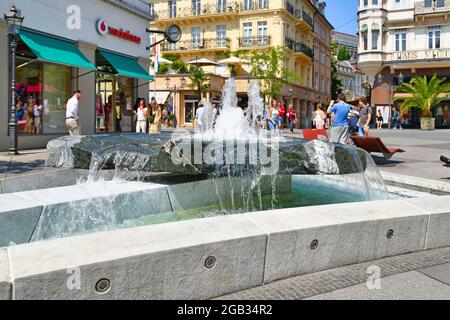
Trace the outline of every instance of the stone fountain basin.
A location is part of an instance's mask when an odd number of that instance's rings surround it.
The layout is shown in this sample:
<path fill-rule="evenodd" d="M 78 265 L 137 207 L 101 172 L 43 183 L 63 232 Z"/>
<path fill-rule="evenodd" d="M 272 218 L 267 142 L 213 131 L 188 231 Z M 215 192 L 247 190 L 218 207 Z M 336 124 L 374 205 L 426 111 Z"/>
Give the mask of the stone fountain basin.
<path fill-rule="evenodd" d="M 209 299 L 290 277 L 406 253 L 450 246 L 450 195 L 428 199 L 408 199 L 287 209 L 202 219 L 90 234 L 15 246 L 0 250 L 0 299 Z M 101 294 L 95 291 L 95 284 L 101 279 L 108 279 L 112 287 L 105 293 Z M 80 290 L 70 290 L 67 285 L 69 277 L 79 274 L 81 286 Z M 215 257 L 215 263 L 211 269 L 205 268 L 205 261 L 210 257 Z M 318 243 L 317 248 L 311 247 L 311 243 Z"/>
<path fill-rule="evenodd" d="M 273 140 L 251 141 L 234 140 L 222 141 L 214 141 L 216 152 L 208 152 L 216 159 L 212 165 L 205 164 L 205 155 L 213 142 L 200 140 L 190 136 L 176 136 L 166 132 L 159 135 L 134 134 L 134 133 L 115 135 L 98 135 L 78 137 L 72 137 L 66 136 L 50 141 L 47 146 L 46 165 L 50 167 L 84 169 L 117 169 L 123 171 L 166 172 L 190 175 L 210 174 L 239 175 L 243 172 L 251 170 L 272 169 L 274 161 L 266 165 L 261 154 L 260 150 L 265 150 L 269 156 L 274 149 L 278 155 L 275 173 L 281 175 L 308 174 L 347 174 L 365 172 L 367 164 L 367 152 L 354 147 L 328 143 L 316 140 L 310 141 L 294 138 L 285 139 L 277 144 Z M 246 156 L 240 162 L 237 154 L 238 146 L 242 146 Z M 230 142 L 232 146 L 230 158 L 234 160 L 231 165 L 226 165 L 230 152 L 227 146 Z M 250 156 L 251 150 L 258 150 L 257 159 L 251 160 Z M 179 159 L 183 158 L 183 163 L 174 163 L 174 153 Z"/>

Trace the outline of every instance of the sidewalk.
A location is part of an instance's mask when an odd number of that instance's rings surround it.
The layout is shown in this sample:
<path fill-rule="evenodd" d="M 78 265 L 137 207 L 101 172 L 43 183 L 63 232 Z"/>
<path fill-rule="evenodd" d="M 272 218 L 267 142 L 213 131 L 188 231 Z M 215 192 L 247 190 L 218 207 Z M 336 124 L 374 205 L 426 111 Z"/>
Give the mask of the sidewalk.
<path fill-rule="evenodd" d="M 305 299 L 312 300 L 450 300 L 450 247 L 428 251 L 413 253 L 335 269 L 297 277 L 275 282 L 267 285 L 243 291 L 219 298 L 216 300 L 301 300 Z M 373 270 L 380 271 L 381 279 L 377 277 Z"/>

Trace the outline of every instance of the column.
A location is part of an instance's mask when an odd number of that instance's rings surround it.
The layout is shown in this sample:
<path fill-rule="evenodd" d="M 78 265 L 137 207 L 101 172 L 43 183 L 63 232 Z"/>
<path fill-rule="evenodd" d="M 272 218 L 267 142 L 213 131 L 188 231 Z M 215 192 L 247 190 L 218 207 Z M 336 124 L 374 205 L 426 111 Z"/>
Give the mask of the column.
<path fill-rule="evenodd" d="M 297 98 L 295 98 L 294 101 L 294 109 L 296 113 L 298 121 L 299 120 L 296 126 L 297 129 L 300 129 L 301 127 L 301 104 L 299 99 Z"/>
<path fill-rule="evenodd" d="M 89 72 L 90 70 L 80 68 L 78 72 L 81 77 L 74 80 L 78 83 L 75 87 L 82 91 L 82 97 L 80 101 L 79 115 L 81 127 L 81 135 L 90 135 L 95 134 L 96 128 L 96 115 L 95 111 L 96 91 L 96 72 L 91 72 L 87 74 L 83 75 L 82 74 Z M 80 50 L 90 61 L 96 61 L 96 46 L 89 43 L 81 42 L 81 41 L 77 43 Z"/>

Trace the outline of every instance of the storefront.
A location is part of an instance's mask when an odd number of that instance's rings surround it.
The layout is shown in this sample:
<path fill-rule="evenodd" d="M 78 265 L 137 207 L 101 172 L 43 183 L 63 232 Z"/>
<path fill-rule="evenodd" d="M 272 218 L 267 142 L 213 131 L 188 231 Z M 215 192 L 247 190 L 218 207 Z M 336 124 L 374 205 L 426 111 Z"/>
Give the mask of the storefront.
<path fill-rule="evenodd" d="M 13 3 L 25 18 L 17 48 L 16 68 L 16 117 L 18 121 L 19 141 L 19 148 L 43 148 L 50 139 L 67 134 L 65 124 L 66 103 L 76 88 L 82 91 L 79 109 L 82 134 L 91 134 L 107 132 L 133 132 L 133 106 L 138 97 L 147 97 L 149 89 L 149 82 L 153 79 L 148 73 L 149 63 L 146 47 L 149 43 L 146 31 L 150 18 L 147 13 L 145 4 L 137 0 L 118 1 L 110 0 L 65 0 L 52 2 L 51 5 L 40 2 L 18 0 L 14 1 L 1 1 L 0 12 L 8 12 Z M 5 54 L 0 55 L 0 150 L 7 150 L 9 146 L 8 125 L 11 106 L 9 90 L 9 43 L 6 23 L 0 19 L 0 48 Z"/>

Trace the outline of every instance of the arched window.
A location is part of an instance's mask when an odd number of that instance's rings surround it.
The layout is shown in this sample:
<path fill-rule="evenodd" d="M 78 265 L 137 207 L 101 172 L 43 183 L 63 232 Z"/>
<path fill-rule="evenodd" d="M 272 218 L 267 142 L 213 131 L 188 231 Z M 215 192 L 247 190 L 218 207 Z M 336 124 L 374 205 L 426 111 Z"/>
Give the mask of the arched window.
<path fill-rule="evenodd" d="M 378 50 L 378 45 L 380 34 L 380 25 L 376 23 L 372 24 L 371 32 L 372 36 L 372 50 Z"/>
<path fill-rule="evenodd" d="M 361 36 L 363 48 L 364 51 L 367 51 L 368 49 L 368 28 L 366 24 L 363 24 L 361 27 Z"/>

